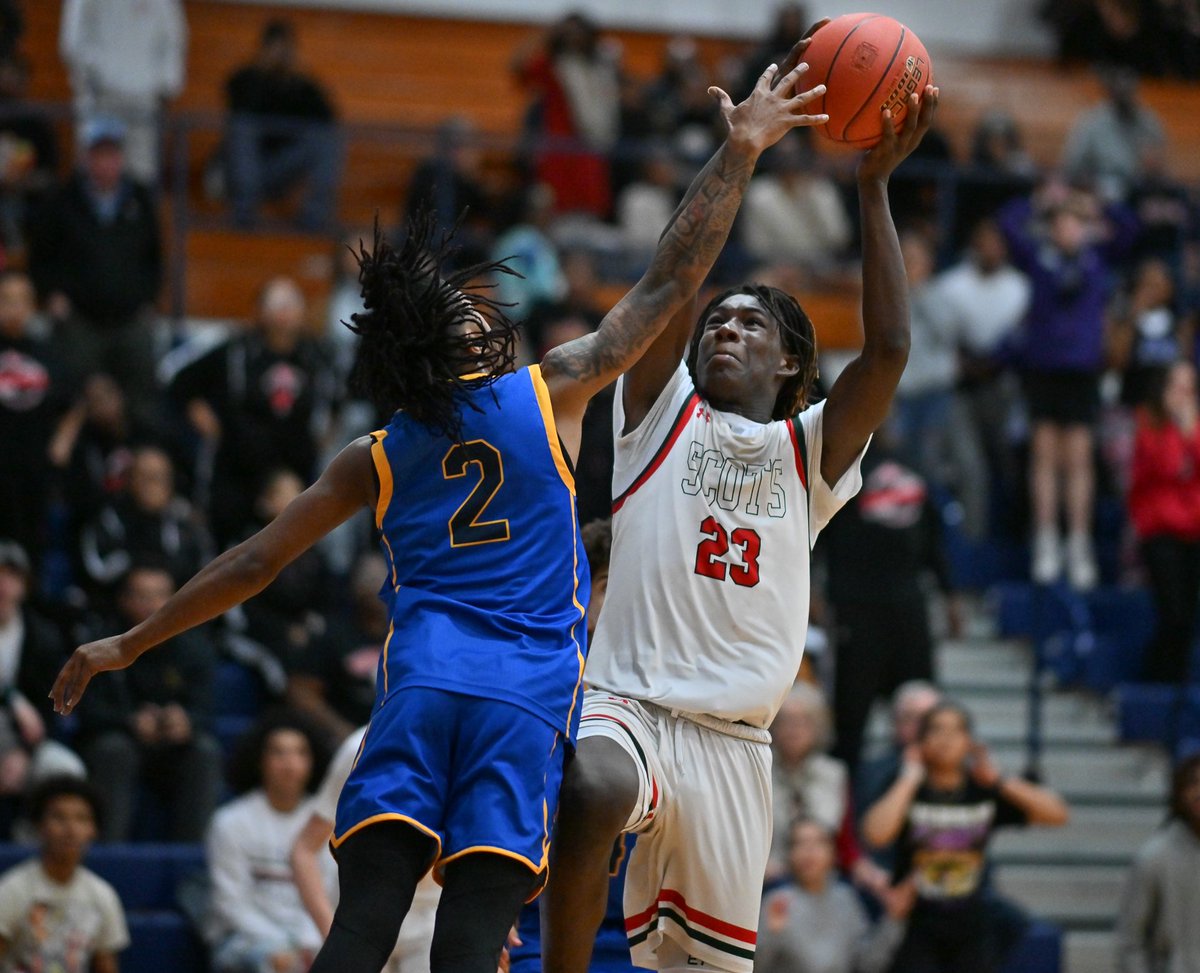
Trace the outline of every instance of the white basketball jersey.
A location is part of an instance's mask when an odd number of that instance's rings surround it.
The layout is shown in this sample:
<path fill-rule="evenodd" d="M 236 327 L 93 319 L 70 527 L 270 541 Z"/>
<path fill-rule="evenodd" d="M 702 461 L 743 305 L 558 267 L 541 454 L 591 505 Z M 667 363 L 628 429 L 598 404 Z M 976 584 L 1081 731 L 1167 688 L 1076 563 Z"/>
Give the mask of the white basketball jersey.
<path fill-rule="evenodd" d="M 623 379 L 618 382 L 614 403 L 613 545 L 605 604 L 588 658 L 585 679 L 590 686 L 683 712 L 701 713 L 762 727 L 768 727 L 799 669 L 808 626 L 811 546 L 826 522 L 861 487 L 860 456 L 832 489 L 820 477 L 823 403 L 810 407 L 795 420 L 761 423 L 711 408 L 696 392 L 686 366 L 682 363 L 642 423 L 624 436 Z"/>

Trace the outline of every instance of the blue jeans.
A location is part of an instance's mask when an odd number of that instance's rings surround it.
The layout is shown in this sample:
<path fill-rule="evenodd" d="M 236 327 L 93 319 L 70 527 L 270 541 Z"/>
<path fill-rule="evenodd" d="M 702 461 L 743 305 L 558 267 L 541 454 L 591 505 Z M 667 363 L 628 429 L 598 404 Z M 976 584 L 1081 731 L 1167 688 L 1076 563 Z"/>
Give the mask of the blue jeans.
<path fill-rule="evenodd" d="M 252 226 L 263 199 L 280 197 L 301 182 L 305 182 L 305 195 L 296 219 L 300 226 L 311 229 L 323 229 L 331 226 L 343 159 L 343 139 L 334 124 L 321 122 L 309 122 L 240 113 L 231 115 L 227 128 L 225 148 L 229 189 L 235 220 L 241 226 Z M 269 136 L 281 139 L 280 144 L 266 148 Z"/>

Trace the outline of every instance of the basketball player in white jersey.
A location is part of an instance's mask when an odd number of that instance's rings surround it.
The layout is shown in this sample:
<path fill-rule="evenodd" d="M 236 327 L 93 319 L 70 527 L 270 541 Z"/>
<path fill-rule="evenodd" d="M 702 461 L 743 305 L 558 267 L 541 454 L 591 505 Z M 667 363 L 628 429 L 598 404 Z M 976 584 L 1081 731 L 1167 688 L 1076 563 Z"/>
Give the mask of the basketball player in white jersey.
<path fill-rule="evenodd" d="M 857 172 L 863 236 L 863 351 L 838 377 L 825 402 L 805 408 L 816 372 L 813 327 L 795 299 L 771 287 L 749 286 L 716 297 L 696 322 L 676 319 L 618 384 L 614 407 L 615 444 L 613 541 L 607 598 L 584 676 L 588 685 L 577 751 L 564 779 L 543 922 L 543 960 L 546 973 L 584 973 L 604 907 L 609 855 L 620 832 L 639 833 L 626 876 L 625 913 L 634 966 L 665 970 L 708 968 L 741 973 L 752 971 L 763 878 L 771 841 L 769 724 L 799 670 L 808 620 L 810 547 L 827 520 L 862 486 L 858 464 L 872 434 L 885 418 L 909 351 L 909 320 L 905 274 L 887 195 L 888 177 L 928 131 L 938 101 L 937 88 L 913 95 L 899 131 L 885 112 L 883 142 L 863 156 Z"/>

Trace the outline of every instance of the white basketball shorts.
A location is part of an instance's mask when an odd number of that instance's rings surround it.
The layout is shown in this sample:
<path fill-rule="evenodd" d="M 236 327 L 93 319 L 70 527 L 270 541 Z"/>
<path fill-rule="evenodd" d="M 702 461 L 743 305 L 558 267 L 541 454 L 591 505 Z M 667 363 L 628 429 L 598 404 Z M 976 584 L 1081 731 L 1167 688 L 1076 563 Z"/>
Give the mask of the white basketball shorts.
<path fill-rule="evenodd" d="M 629 754 L 640 775 L 639 801 L 627 828 L 639 835 L 628 866 L 623 902 L 633 964 L 654 970 L 676 965 L 658 954 L 668 938 L 698 963 L 734 973 L 752 973 L 762 889 L 771 841 L 771 754 L 767 730 L 696 714 L 674 714 L 655 705 L 599 691 L 586 692 L 578 738 L 600 736 L 613 740 Z"/>

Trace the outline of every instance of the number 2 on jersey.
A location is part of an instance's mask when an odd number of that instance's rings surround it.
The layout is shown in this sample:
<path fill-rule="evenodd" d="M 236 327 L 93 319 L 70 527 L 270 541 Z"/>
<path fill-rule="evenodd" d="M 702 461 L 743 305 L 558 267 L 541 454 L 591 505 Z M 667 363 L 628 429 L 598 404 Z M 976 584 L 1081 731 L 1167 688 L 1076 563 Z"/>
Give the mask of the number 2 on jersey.
<path fill-rule="evenodd" d="M 708 516 L 700 526 L 700 532 L 705 538 L 698 546 L 694 573 L 723 582 L 727 577 L 739 586 L 753 587 L 760 581 L 758 558 L 761 546 L 761 539 L 757 532 L 748 528 L 737 528 L 731 534 L 712 516 Z M 740 549 L 742 560 L 741 565 L 730 565 L 721 560 L 728 552 L 732 541 L 733 546 Z"/>
<path fill-rule="evenodd" d="M 443 476 L 448 480 L 466 476 L 470 467 L 477 467 L 479 479 L 470 493 L 449 520 L 451 546 L 456 548 L 510 540 L 509 523 L 508 519 L 482 520 L 486 510 L 504 483 L 503 461 L 499 450 L 484 440 L 474 440 L 469 442 L 456 444 L 447 453 L 442 462 Z"/>

